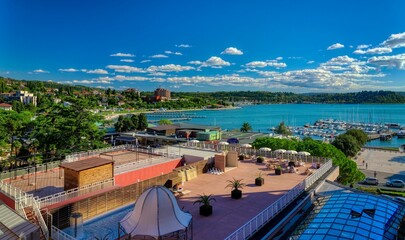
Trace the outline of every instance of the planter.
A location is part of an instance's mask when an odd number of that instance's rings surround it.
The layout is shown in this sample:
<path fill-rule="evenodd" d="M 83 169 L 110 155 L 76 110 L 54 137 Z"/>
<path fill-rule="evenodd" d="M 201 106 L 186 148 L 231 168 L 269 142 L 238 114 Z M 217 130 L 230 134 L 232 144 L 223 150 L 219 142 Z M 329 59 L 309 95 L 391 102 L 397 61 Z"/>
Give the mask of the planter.
<path fill-rule="evenodd" d="M 200 215 L 205 216 L 210 216 L 212 214 L 213 208 L 211 205 L 202 205 L 201 207 L 200 205 L 199 211 Z"/>
<path fill-rule="evenodd" d="M 260 186 L 264 185 L 264 178 L 256 178 L 255 181 L 255 185 Z"/>
<path fill-rule="evenodd" d="M 242 196 L 242 191 L 240 190 L 234 189 L 236 190 L 232 190 L 231 193 L 231 197 L 234 199 L 240 199 Z"/>
<path fill-rule="evenodd" d="M 245 159 L 245 155 L 239 155 L 239 160 L 244 160 Z"/>
<path fill-rule="evenodd" d="M 281 175 L 282 173 L 282 169 L 275 169 L 275 174 L 277 175 Z"/>
<path fill-rule="evenodd" d="M 258 162 L 256 163 L 263 163 L 264 159 L 265 158 L 259 157 L 258 157 L 256 161 Z"/>

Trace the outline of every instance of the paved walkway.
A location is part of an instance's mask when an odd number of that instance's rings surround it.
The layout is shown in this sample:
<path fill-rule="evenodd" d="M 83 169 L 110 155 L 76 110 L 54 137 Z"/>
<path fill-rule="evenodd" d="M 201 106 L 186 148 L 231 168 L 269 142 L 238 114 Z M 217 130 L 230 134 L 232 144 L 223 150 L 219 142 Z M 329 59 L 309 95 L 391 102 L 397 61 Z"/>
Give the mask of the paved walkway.
<path fill-rule="evenodd" d="M 379 186 L 383 187 L 388 180 L 395 179 L 400 179 L 405 181 L 405 153 L 401 153 L 399 152 L 382 150 L 372 149 L 363 149 L 356 161 L 359 168 L 367 177 L 373 177 L 376 175 L 380 182 Z"/>

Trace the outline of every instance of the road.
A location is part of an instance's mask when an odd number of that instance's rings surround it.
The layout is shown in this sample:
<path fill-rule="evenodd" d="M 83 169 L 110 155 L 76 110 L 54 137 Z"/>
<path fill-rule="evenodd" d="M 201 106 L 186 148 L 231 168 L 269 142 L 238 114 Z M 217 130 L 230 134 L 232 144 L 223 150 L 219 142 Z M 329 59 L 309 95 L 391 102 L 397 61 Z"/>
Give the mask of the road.
<path fill-rule="evenodd" d="M 388 180 L 399 179 L 403 181 L 405 181 L 405 175 L 399 174 L 394 174 L 390 173 L 382 172 L 377 171 L 376 174 L 377 172 L 376 176 L 379 181 L 379 185 L 377 186 L 375 185 L 357 184 L 358 186 L 367 187 L 377 187 L 385 189 L 400 191 L 405 191 L 405 188 L 387 187 L 385 184 Z M 362 172 L 367 176 L 365 177 L 374 177 L 374 171 L 368 170 L 364 170 L 363 168 Z"/>

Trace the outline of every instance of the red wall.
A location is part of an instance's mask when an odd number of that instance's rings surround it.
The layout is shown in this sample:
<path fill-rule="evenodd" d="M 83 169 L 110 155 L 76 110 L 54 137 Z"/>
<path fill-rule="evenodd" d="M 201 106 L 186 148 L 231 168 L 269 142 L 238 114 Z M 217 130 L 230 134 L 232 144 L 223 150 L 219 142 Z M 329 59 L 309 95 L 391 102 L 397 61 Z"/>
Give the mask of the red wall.
<path fill-rule="evenodd" d="M 6 195 L 1 192 L 0 193 L 0 200 L 2 201 L 8 206 L 13 209 L 15 209 L 15 201 Z"/>
<path fill-rule="evenodd" d="M 115 184 L 121 186 L 126 186 L 137 182 L 138 180 L 141 181 L 159 176 L 163 173 L 164 174 L 166 174 L 172 172 L 175 168 L 180 166 L 181 165 L 180 160 L 181 162 L 181 159 L 177 159 L 169 162 L 164 163 L 157 165 L 152 166 L 145 168 L 140 169 L 130 172 L 125 173 L 118 175 L 115 176 Z"/>

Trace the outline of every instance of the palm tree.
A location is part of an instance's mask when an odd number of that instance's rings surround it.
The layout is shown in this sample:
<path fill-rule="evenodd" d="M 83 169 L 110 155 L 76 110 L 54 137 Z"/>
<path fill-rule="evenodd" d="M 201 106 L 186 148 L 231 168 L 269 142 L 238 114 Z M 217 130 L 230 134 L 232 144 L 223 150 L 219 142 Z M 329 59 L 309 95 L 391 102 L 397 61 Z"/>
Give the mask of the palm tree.
<path fill-rule="evenodd" d="M 238 189 L 242 189 L 245 185 L 242 181 L 244 179 L 237 179 L 233 178 L 232 180 L 227 180 L 228 184 L 229 183 L 226 187 L 230 187 L 232 189 L 231 193 L 231 197 L 235 199 L 238 199 L 242 197 L 242 191 Z"/>
<path fill-rule="evenodd" d="M 211 194 L 209 195 L 202 194 L 201 196 L 200 194 L 198 200 L 194 201 L 193 205 L 197 203 L 200 204 L 200 210 L 199 208 L 200 214 L 200 215 L 207 216 L 208 216 L 212 214 L 212 207 L 210 203 L 212 201 L 216 201 L 215 198 L 213 198 Z"/>
<path fill-rule="evenodd" d="M 242 125 L 242 127 L 240 129 L 241 132 L 247 132 L 252 130 L 252 129 L 251 125 L 247 122 L 244 122 Z"/>

